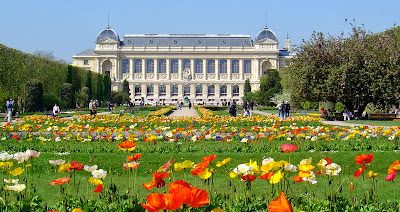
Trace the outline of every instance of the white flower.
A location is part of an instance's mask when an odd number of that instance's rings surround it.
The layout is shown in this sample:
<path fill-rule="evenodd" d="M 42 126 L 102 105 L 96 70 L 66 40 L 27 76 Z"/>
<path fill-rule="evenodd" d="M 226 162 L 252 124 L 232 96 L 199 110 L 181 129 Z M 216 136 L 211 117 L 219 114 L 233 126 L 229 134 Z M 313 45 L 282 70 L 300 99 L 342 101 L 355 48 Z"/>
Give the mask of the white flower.
<path fill-rule="evenodd" d="M 52 127 L 48 127 L 47 130 L 47 131 L 51 131 Z"/>
<path fill-rule="evenodd" d="M 198 141 L 197 140 L 197 138 L 198 137 L 195 136 L 191 137 L 191 140 L 194 142 Z"/>
<path fill-rule="evenodd" d="M 285 165 L 284 168 L 286 171 L 293 172 L 297 172 L 297 166 L 296 166 L 292 164 L 291 164 L 288 166 Z"/>
<path fill-rule="evenodd" d="M 300 163 L 300 165 L 307 164 L 311 164 L 312 160 L 311 156 L 310 158 L 301 160 Z"/>
<path fill-rule="evenodd" d="M 93 178 L 100 179 L 102 179 L 106 177 L 107 173 L 107 171 L 102 170 L 104 169 L 100 169 L 98 170 L 92 171 L 92 174 Z"/>
<path fill-rule="evenodd" d="M 84 165 L 84 170 L 88 172 L 92 172 L 96 170 L 97 170 L 98 166 L 97 165 L 89 166 L 88 165 Z"/>
<path fill-rule="evenodd" d="M 29 155 L 27 153 L 23 152 L 17 152 L 19 153 L 15 153 L 13 156 L 14 159 L 18 161 L 18 163 L 22 163 L 29 159 Z"/>
<path fill-rule="evenodd" d="M 205 134 L 205 139 L 208 139 L 206 140 L 211 139 L 212 135 L 211 137 L 211 134 L 207 134 L 206 136 Z"/>
<path fill-rule="evenodd" d="M 246 138 L 242 138 L 240 142 L 247 143 L 248 141 L 248 139 Z"/>
<path fill-rule="evenodd" d="M 0 199 L 0 203 L 4 203 L 2 204 L 5 205 L 5 201 L 1 196 Z"/>
<path fill-rule="evenodd" d="M 312 184 L 316 184 L 317 183 L 314 172 L 312 171 L 310 171 L 310 176 L 301 178 L 304 180 L 302 181 L 307 181 Z"/>
<path fill-rule="evenodd" d="M 61 140 L 61 138 L 59 137 L 57 137 L 55 138 L 54 139 L 55 142 L 60 142 Z"/>
<path fill-rule="evenodd" d="M 326 165 L 325 169 L 326 167 L 326 174 L 331 176 L 335 176 L 339 174 L 341 172 L 341 168 L 340 165 L 339 165 L 335 163 L 330 163 L 332 164 Z"/>
<path fill-rule="evenodd" d="M 6 137 L 2 137 L 1 140 L 6 140 L 8 138 Z"/>
<path fill-rule="evenodd" d="M 237 166 L 238 167 L 233 170 L 234 172 L 239 174 L 242 173 L 242 174 L 249 173 L 253 168 L 253 166 L 248 166 L 244 164 L 241 164 Z"/>
<path fill-rule="evenodd" d="M 71 154 L 68 152 L 61 152 L 57 153 L 54 153 L 59 156 L 67 155 Z"/>
<path fill-rule="evenodd" d="M 266 165 L 274 161 L 275 160 L 271 157 L 267 157 L 269 158 L 264 158 L 262 162 L 262 165 Z"/>
<path fill-rule="evenodd" d="M 10 186 L 6 185 L 4 188 L 6 189 L 4 190 L 11 190 L 19 192 L 23 191 L 26 187 L 26 185 L 24 184 L 15 184 L 17 185 Z"/>
<path fill-rule="evenodd" d="M 38 157 L 40 154 L 41 153 L 34 150 L 27 150 L 26 153 L 30 159 L 32 159 Z"/>
<path fill-rule="evenodd" d="M 8 152 L 4 152 L 0 153 L 0 161 L 4 161 L 9 160 L 13 158 L 13 155 L 11 154 L 6 153 Z"/>
<path fill-rule="evenodd" d="M 18 184 L 19 180 L 20 179 L 4 179 L 4 182 L 7 183 Z"/>
<path fill-rule="evenodd" d="M 319 138 L 316 136 L 315 136 L 311 138 L 311 141 L 315 141 Z"/>
<path fill-rule="evenodd" d="M 65 160 L 59 159 L 57 160 L 49 160 L 49 163 L 54 166 L 58 165 L 62 165 L 65 164 Z"/>
<path fill-rule="evenodd" d="M 173 137 L 173 133 L 170 131 L 169 130 L 166 134 L 167 137 Z"/>

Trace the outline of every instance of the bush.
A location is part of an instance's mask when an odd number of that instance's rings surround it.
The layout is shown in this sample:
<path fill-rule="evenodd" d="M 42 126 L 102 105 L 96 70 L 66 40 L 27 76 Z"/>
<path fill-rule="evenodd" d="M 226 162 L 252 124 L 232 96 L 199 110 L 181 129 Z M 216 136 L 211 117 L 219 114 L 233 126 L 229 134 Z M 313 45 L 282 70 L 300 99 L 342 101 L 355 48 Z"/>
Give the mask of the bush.
<path fill-rule="evenodd" d="M 80 107 L 86 107 L 88 105 L 89 101 L 89 88 L 85 87 L 83 87 L 79 93 L 78 93 L 76 97 L 76 101 Z"/>
<path fill-rule="evenodd" d="M 121 105 L 123 103 L 126 96 L 126 93 L 113 91 L 111 93 L 111 102 L 113 102 L 119 105 Z"/>
<path fill-rule="evenodd" d="M 45 93 L 43 96 L 43 106 L 45 111 L 51 110 L 53 108 L 54 104 L 60 105 L 60 99 L 57 97 L 58 96 L 52 93 Z"/>
<path fill-rule="evenodd" d="M 300 104 L 303 109 L 308 110 L 314 109 L 318 109 L 319 105 L 319 102 L 315 102 L 305 101 L 306 102 L 301 102 Z"/>
<path fill-rule="evenodd" d="M 212 111 L 215 111 L 228 110 L 226 109 L 230 107 L 226 106 L 206 106 L 205 108 Z"/>
<path fill-rule="evenodd" d="M 75 107 L 74 100 L 74 89 L 72 84 L 70 83 L 64 83 L 61 87 L 59 92 L 60 98 L 61 101 L 65 102 L 65 107 L 69 109 Z"/>
<path fill-rule="evenodd" d="M 26 96 L 25 97 L 25 108 L 26 112 L 32 112 L 39 111 L 43 110 L 43 87 L 42 83 L 38 80 L 36 79 L 32 79 L 34 80 L 31 80 L 26 83 L 25 92 Z"/>

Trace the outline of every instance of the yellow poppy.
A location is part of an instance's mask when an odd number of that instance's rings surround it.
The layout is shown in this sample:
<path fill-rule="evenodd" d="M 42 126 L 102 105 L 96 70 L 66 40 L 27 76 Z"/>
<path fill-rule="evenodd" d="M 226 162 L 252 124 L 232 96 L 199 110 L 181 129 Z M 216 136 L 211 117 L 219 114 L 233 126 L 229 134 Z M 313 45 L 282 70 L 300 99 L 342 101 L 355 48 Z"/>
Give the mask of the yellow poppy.
<path fill-rule="evenodd" d="M 272 176 L 270 180 L 269 179 L 270 184 L 274 184 L 279 183 L 284 176 L 283 175 L 281 171 L 276 172 L 273 176 Z"/>
<path fill-rule="evenodd" d="M 232 158 L 227 158 L 222 161 L 220 161 L 216 162 L 216 166 L 219 167 L 220 167 L 228 163 L 231 159 Z"/>
<path fill-rule="evenodd" d="M 14 176 L 17 176 L 23 173 L 24 171 L 25 170 L 20 167 L 17 168 L 11 171 L 9 171 L 9 175 L 10 174 Z"/>
<path fill-rule="evenodd" d="M 71 166 L 71 164 L 70 163 L 66 163 L 64 164 L 59 166 L 58 172 L 60 173 L 64 173 L 64 172 L 68 171 Z"/>
<path fill-rule="evenodd" d="M 97 185 L 102 184 L 103 184 L 103 181 L 102 180 L 91 177 L 90 178 L 88 181 L 90 183 L 97 186 Z"/>
<path fill-rule="evenodd" d="M 205 168 L 207 169 L 203 169 L 205 170 L 197 175 L 202 179 L 207 179 L 211 177 L 212 175 L 213 170 L 211 169 Z"/>

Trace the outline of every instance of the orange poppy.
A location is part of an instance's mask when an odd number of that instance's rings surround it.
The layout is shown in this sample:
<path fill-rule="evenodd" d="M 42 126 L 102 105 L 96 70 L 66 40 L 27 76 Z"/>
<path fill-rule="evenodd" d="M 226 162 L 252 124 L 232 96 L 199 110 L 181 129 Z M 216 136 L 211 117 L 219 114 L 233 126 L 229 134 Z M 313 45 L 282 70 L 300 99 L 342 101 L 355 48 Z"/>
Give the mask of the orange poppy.
<path fill-rule="evenodd" d="M 295 176 L 294 178 L 293 176 L 293 180 L 296 182 L 302 182 L 305 180 L 301 179 L 303 178 L 299 176 Z"/>
<path fill-rule="evenodd" d="M 396 160 L 389 168 L 388 170 L 388 174 L 396 173 L 398 170 L 399 169 L 394 168 L 400 164 L 399 161 L 400 160 Z"/>
<path fill-rule="evenodd" d="M 127 158 L 127 161 L 139 160 L 141 158 L 142 154 L 140 153 L 136 154 L 131 156 L 130 154 Z"/>
<path fill-rule="evenodd" d="M 65 177 L 67 178 L 60 178 L 54 181 L 51 181 L 50 185 L 51 183 L 51 185 L 62 184 L 70 182 L 70 181 L 69 177 Z"/>
<path fill-rule="evenodd" d="M 84 164 L 83 163 L 79 165 L 78 166 L 78 162 L 77 161 L 74 161 L 70 162 L 71 166 L 68 171 L 73 171 L 71 170 L 80 171 L 84 166 Z"/>
<path fill-rule="evenodd" d="M 354 177 L 357 178 L 362 174 L 366 167 L 365 166 L 364 164 L 363 167 L 358 169 L 357 170 L 354 174 Z"/>
<path fill-rule="evenodd" d="M 204 161 L 209 161 L 210 162 L 215 160 L 216 156 L 217 155 L 212 154 L 212 155 L 204 157 L 203 160 Z"/>
<path fill-rule="evenodd" d="M 169 185 L 169 189 L 170 193 L 174 195 L 176 199 L 181 200 L 182 200 L 184 204 L 188 205 L 190 207 L 195 208 L 209 204 L 210 202 L 208 198 L 208 194 L 205 190 L 193 187 L 192 187 L 186 182 L 182 180 L 179 180 L 174 182 Z"/>
<path fill-rule="evenodd" d="M 194 167 L 190 172 L 191 174 L 196 176 L 204 171 L 204 169 L 208 167 L 209 165 L 209 161 L 206 160 L 206 161 L 201 162 Z"/>
<path fill-rule="evenodd" d="M 281 191 L 278 198 L 271 201 L 268 207 L 268 211 L 271 212 L 293 212 L 293 209 L 290 203 L 286 198 L 285 194 L 282 192 Z"/>
<path fill-rule="evenodd" d="M 120 149 L 124 151 L 133 151 L 135 146 L 136 146 L 136 143 L 133 143 L 133 142 L 129 140 L 126 140 L 121 143 L 122 144 L 117 144 Z"/>
<path fill-rule="evenodd" d="M 370 154 L 360 154 L 362 155 L 358 155 L 355 159 L 355 163 L 357 164 L 364 165 L 366 163 L 371 163 L 374 159 L 374 155 Z"/>
<path fill-rule="evenodd" d="M 153 193 L 147 196 L 147 200 L 148 204 L 141 203 L 142 207 L 151 212 L 156 212 L 164 210 L 176 210 L 181 207 L 182 203 L 179 199 L 175 198 L 175 196 L 171 194 L 165 194 Z"/>
<path fill-rule="evenodd" d="M 272 172 L 269 172 L 259 177 L 261 179 L 271 179 L 271 177 L 276 173 Z"/>

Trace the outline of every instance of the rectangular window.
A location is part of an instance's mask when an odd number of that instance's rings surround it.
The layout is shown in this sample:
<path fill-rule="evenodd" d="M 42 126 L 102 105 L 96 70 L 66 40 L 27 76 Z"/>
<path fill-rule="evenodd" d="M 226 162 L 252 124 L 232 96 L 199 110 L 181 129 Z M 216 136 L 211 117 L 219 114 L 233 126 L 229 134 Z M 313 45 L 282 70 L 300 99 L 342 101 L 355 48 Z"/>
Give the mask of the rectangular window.
<path fill-rule="evenodd" d="M 195 73 L 203 73 L 203 60 L 195 60 Z"/>
<path fill-rule="evenodd" d="M 178 73 L 179 67 L 178 60 L 174 59 L 175 60 L 171 60 L 171 73 Z"/>
<path fill-rule="evenodd" d="M 122 62 L 122 73 L 129 73 L 130 63 L 129 64 L 129 59 L 123 59 Z"/>
<path fill-rule="evenodd" d="M 239 87 L 240 86 L 236 85 L 232 87 L 232 95 L 235 96 L 239 96 Z"/>
<path fill-rule="evenodd" d="M 213 85 L 209 85 L 208 88 L 208 96 L 214 96 L 215 94 L 215 86 Z"/>
<path fill-rule="evenodd" d="M 89 60 L 84 60 L 83 63 L 85 65 L 89 65 Z"/>
<path fill-rule="evenodd" d="M 225 85 L 221 85 L 220 88 L 220 96 L 227 96 L 227 86 Z"/>
<path fill-rule="evenodd" d="M 171 96 L 178 96 L 178 85 L 172 85 L 171 88 Z"/>
<path fill-rule="evenodd" d="M 219 63 L 219 72 L 222 73 L 227 73 L 227 60 L 220 60 Z"/>
<path fill-rule="evenodd" d="M 154 61 L 153 59 L 149 59 L 145 62 L 147 63 L 146 66 L 146 73 L 154 73 Z"/>
<path fill-rule="evenodd" d="M 184 97 L 185 96 L 190 96 L 190 86 L 188 85 L 184 85 L 183 90 Z"/>
<path fill-rule="evenodd" d="M 164 85 L 159 85 L 159 96 L 166 96 L 166 86 Z"/>
<path fill-rule="evenodd" d="M 142 60 L 140 59 L 136 59 L 135 62 L 135 68 L 134 73 L 142 73 Z"/>
<path fill-rule="evenodd" d="M 141 85 L 135 85 L 135 96 L 141 96 Z"/>
<path fill-rule="evenodd" d="M 158 63 L 159 63 L 158 66 L 159 64 L 158 69 L 158 73 L 166 73 L 166 60 L 164 59 L 160 59 Z"/>
<path fill-rule="evenodd" d="M 207 73 L 215 73 L 215 61 L 213 60 L 207 60 Z"/>
<path fill-rule="evenodd" d="M 152 85 L 147 85 L 147 95 L 150 96 L 154 95 L 154 86 Z"/>
<path fill-rule="evenodd" d="M 232 68 L 231 66 L 232 70 L 232 73 L 239 73 L 239 60 L 232 60 Z"/>
<path fill-rule="evenodd" d="M 203 90 L 203 86 L 201 85 L 196 85 L 196 96 L 202 96 Z"/>
<path fill-rule="evenodd" d="M 251 60 L 244 60 L 244 73 L 251 73 Z"/>
<path fill-rule="evenodd" d="M 186 59 L 184 60 L 183 61 L 183 69 L 181 70 L 189 69 L 190 71 L 191 67 L 191 61 L 187 59 Z"/>

